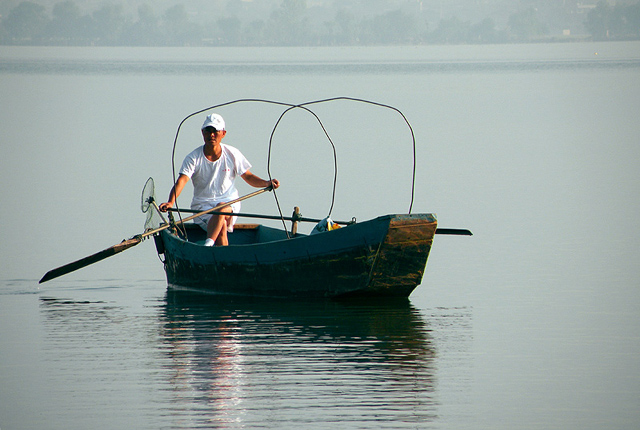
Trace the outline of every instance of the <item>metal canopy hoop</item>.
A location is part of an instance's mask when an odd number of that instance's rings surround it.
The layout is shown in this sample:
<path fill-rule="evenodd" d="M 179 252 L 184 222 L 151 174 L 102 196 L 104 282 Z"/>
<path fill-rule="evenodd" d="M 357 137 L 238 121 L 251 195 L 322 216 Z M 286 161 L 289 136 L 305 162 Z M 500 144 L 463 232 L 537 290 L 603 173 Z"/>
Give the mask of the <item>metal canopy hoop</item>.
<path fill-rule="evenodd" d="M 183 124 L 189 119 L 195 116 L 211 110 L 230 105 L 243 102 L 248 102 L 272 104 L 278 105 L 286 107 L 278 119 L 272 131 L 269 141 L 267 168 L 269 180 L 272 180 L 270 168 L 272 146 L 274 134 L 284 115 L 295 109 L 302 109 L 308 112 L 315 117 L 332 147 L 334 156 L 334 180 L 331 205 L 327 215 L 330 216 L 333 209 L 335 199 L 337 179 L 337 159 L 335 146 L 323 124 L 319 117 L 311 110 L 306 106 L 317 104 L 336 101 L 349 101 L 369 104 L 380 107 L 392 110 L 399 114 L 403 119 L 407 126 L 411 134 L 413 159 L 410 201 L 408 214 L 411 214 L 414 201 L 416 172 L 416 144 L 414 131 L 411 125 L 403 113 L 398 109 L 392 106 L 368 100 L 349 97 L 335 97 L 297 104 L 261 99 L 239 99 L 211 106 L 192 113 L 185 117 L 179 124 L 174 140 L 172 152 L 172 172 L 173 182 L 176 183 L 175 156 L 176 148 L 179 134 Z M 276 202 L 280 216 L 287 232 L 285 221 L 278 200 L 276 191 L 273 190 L 274 198 Z M 180 208 L 176 200 L 176 209 Z"/>

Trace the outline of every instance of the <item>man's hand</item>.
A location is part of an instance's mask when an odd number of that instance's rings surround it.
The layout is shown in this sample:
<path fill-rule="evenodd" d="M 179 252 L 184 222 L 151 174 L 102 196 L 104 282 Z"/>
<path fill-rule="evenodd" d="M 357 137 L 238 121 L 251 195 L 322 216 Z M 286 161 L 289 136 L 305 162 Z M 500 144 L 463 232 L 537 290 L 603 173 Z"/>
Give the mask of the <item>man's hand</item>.
<path fill-rule="evenodd" d="M 166 212 L 171 208 L 173 207 L 173 203 L 171 202 L 166 202 L 159 205 L 159 208 L 161 212 Z"/>

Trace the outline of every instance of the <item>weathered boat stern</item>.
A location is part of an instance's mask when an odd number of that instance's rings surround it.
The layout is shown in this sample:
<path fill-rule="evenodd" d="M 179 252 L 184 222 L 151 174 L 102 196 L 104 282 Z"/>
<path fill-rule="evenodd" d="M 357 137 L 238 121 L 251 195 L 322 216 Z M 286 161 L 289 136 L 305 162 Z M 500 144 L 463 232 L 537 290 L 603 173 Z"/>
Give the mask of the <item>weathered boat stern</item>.
<path fill-rule="evenodd" d="M 354 294 L 378 296 L 397 296 L 408 297 L 415 288 L 421 283 L 437 226 L 437 220 L 434 214 L 419 214 L 417 215 L 395 215 L 390 219 L 387 234 L 377 250 L 371 270 L 370 281 L 367 288 Z"/>

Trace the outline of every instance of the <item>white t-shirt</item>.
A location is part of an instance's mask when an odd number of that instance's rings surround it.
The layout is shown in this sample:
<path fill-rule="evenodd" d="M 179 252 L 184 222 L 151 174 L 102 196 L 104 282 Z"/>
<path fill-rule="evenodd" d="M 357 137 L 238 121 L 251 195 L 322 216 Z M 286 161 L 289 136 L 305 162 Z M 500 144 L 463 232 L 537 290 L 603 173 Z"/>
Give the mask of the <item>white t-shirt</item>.
<path fill-rule="evenodd" d="M 200 146 L 186 156 L 179 173 L 190 177 L 193 182 L 194 188 L 193 199 L 191 204 L 192 208 L 206 206 L 213 207 L 219 203 L 230 201 L 239 197 L 238 192 L 234 185 L 236 177 L 242 175 L 252 167 L 250 163 L 238 149 L 221 143 L 222 153 L 219 159 L 214 162 L 209 161 L 204 155 L 204 146 Z"/>

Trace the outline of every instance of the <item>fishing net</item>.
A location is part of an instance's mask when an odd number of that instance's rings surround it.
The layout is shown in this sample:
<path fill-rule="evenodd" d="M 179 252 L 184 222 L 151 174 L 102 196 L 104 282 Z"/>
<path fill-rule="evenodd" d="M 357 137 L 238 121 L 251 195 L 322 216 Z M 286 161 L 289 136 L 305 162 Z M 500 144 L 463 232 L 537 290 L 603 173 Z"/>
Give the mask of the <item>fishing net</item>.
<path fill-rule="evenodd" d="M 151 229 L 157 228 L 165 221 L 159 211 L 155 199 L 155 188 L 153 178 L 150 177 L 146 182 L 141 194 L 141 211 L 147 214 L 144 226 L 145 231 Z"/>

